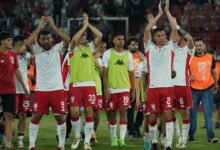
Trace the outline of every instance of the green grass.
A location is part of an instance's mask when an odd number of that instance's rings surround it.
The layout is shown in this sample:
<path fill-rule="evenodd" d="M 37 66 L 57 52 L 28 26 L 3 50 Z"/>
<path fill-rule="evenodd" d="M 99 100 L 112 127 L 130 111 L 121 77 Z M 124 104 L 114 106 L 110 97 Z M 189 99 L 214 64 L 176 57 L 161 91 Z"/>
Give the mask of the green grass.
<path fill-rule="evenodd" d="M 125 148 L 112 148 L 110 145 L 110 137 L 108 129 L 106 125 L 106 118 L 104 114 L 105 113 L 102 113 L 101 118 L 100 125 L 98 129 L 97 134 L 98 143 L 92 145 L 93 149 L 98 150 L 143 150 L 143 139 L 134 140 L 132 139 L 126 138 L 126 142 L 129 146 Z M 55 150 L 57 146 L 57 142 L 55 138 L 56 132 L 56 126 L 55 121 L 52 115 L 47 116 L 45 115 L 41 122 L 38 136 L 36 144 L 37 148 L 37 150 Z M 206 139 L 206 130 L 204 129 L 200 129 L 200 128 L 204 123 L 203 114 L 201 113 L 199 114 L 198 123 L 198 127 L 197 132 L 195 136 L 196 140 L 196 142 L 192 143 L 188 143 L 188 147 L 187 150 L 220 150 L 220 142 L 216 144 L 209 144 Z M 28 119 L 26 134 L 24 141 L 24 142 L 26 146 L 25 150 L 28 149 L 28 130 L 29 120 L 31 119 Z M 216 130 L 215 129 L 215 134 L 220 140 L 220 129 Z M 66 150 L 70 150 L 70 148 L 71 142 L 67 142 L 66 145 Z M 17 145 L 17 138 L 15 135 L 13 140 L 15 145 Z M 79 150 L 83 150 L 83 141 L 80 146 Z M 17 119 L 15 125 L 15 131 L 17 124 Z M 73 139 L 73 132 L 71 135 L 71 139 Z"/>

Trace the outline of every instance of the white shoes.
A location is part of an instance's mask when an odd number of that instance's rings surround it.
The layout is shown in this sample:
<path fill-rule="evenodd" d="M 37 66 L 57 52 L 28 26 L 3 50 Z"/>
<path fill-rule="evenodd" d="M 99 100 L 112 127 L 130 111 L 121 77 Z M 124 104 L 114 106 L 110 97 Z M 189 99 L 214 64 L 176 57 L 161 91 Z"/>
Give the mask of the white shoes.
<path fill-rule="evenodd" d="M 176 138 L 176 146 L 177 148 L 181 146 L 182 142 L 182 137 L 180 136 Z"/>
<path fill-rule="evenodd" d="M 84 150 L 92 150 L 92 149 L 89 143 L 85 143 L 84 146 Z"/>
<path fill-rule="evenodd" d="M 182 149 L 186 148 L 186 144 L 182 143 L 180 144 L 179 144 L 177 148 Z"/>
<path fill-rule="evenodd" d="M 81 138 L 75 138 L 71 146 L 71 149 L 74 150 L 78 148 L 81 140 Z"/>

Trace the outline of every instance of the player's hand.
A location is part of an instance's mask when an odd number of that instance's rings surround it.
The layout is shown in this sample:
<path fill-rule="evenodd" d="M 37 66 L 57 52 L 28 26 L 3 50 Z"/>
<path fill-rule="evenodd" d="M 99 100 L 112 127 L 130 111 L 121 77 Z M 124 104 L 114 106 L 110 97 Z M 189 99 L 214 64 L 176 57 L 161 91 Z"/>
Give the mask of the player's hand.
<path fill-rule="evenodd" d="M 217 93 L 217 92 L 219 88 L 219 87 L 218 83 L 217 83 L 213 85 L 212 90 L 214 94 Z"/>
<path fill-rule="evenodd" d="M 47 23 L 46 22 L 46 17 L 44 16 L 42 16 L 39 23 L 38 27 L 40 30 L 44 29 Z"/>
<path fill-rule="evenodd" d="M 172 79 L 176 77 L 176 72 L 177 71 L 173 70 L 172 69 L 171 76 Z"/>
<path fill-rule="evenodd" d="M 53 28 L 56 26 L 54 22 L 54 19 L 50 16 L 48 16 L 47 19 L 52 29 Z"/>
<path fill-rule="evenodd" d="M 160 17 L 163 13 L 162 7 L 161 4 L 161 0 L 158 6 L 158 15 L 160 15 Z"/>
<path fill-rule="evenodd" d="M 108 91 L 106 89 L 104 92 L 105 99 L 109 102 L 110 100 L 110 95 Z"/>
<path fill-rule="evenodd" d="M 189 80 L 194 81 L 195 79 L 195 77 L 191 75 L 190 77 L 189 75 Z"/>
<path fill-rule="evenodd" d="M 169 0 L 166 0 L 165 3 L 165 12 L 169 12 Z"/>
<path fill-rule="evenodd" d="M 131 97 L 131 101 L 132 103 L 135 99 L 135 90 L 133 88 L 131 91 L 131 95 L 130 99 Z"/>
<path fill-rule="evenodd" d="M 140 99 L 136 99 L 135 108 L 135 110 L 138 110 L 140 106 Z"/>
<path fill-rule="evenodd" d="M 146 18 L 148 22 L 149 23 L 153 21 L 154 17 L 152 13 L 148 13 L 150 14 L 147 14 Z"/>
<path fill-rule="evenodd" d="M 93 56 L 95 59 L 100 58 L 102 54 L 98 51 L 96 52 L 95 52 Z"/>
<path fill-rule="evenodd" d="M 27 87 L 23 87 L 23 89 L 26 95 L 29 95 L 31 93 L 25 88 Z"/>
<path fill-rule="evenodd" d="M 88 26 L 89 24 L 89 18 L 87 14 L 85 13 L 82 14 L 83 24 L 84 26 Z"/>

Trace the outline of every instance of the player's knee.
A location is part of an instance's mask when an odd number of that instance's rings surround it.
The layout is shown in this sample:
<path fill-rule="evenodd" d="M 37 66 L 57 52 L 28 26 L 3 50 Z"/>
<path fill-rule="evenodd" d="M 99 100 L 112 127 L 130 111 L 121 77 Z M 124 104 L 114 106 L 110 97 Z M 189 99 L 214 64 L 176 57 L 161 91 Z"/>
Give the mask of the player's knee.
<path fill-rule="evenodd" d="M 38 114 L 33 114 L 32 117 L 32 122 L 39 123 L 42 117 L 42 115 Z"/>
<path fill-rule="evenodd" d="M 13 120 L 13 114 L 9 112 L 5 112 L 4 114 L 5 120 Z"/>

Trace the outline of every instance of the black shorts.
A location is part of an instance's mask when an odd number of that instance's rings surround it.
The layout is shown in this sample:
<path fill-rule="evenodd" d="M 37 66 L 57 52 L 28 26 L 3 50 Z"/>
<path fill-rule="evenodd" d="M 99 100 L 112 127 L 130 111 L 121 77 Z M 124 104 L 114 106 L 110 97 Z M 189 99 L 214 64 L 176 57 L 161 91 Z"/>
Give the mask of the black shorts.
<path fill-rule="evenodd" d="M 2 104 L 1 104 L 3 108 L 3 112 L 15 113 L 16 111 L 16 94 L 0 94 L 0 96 L 2 100 Z"/>

